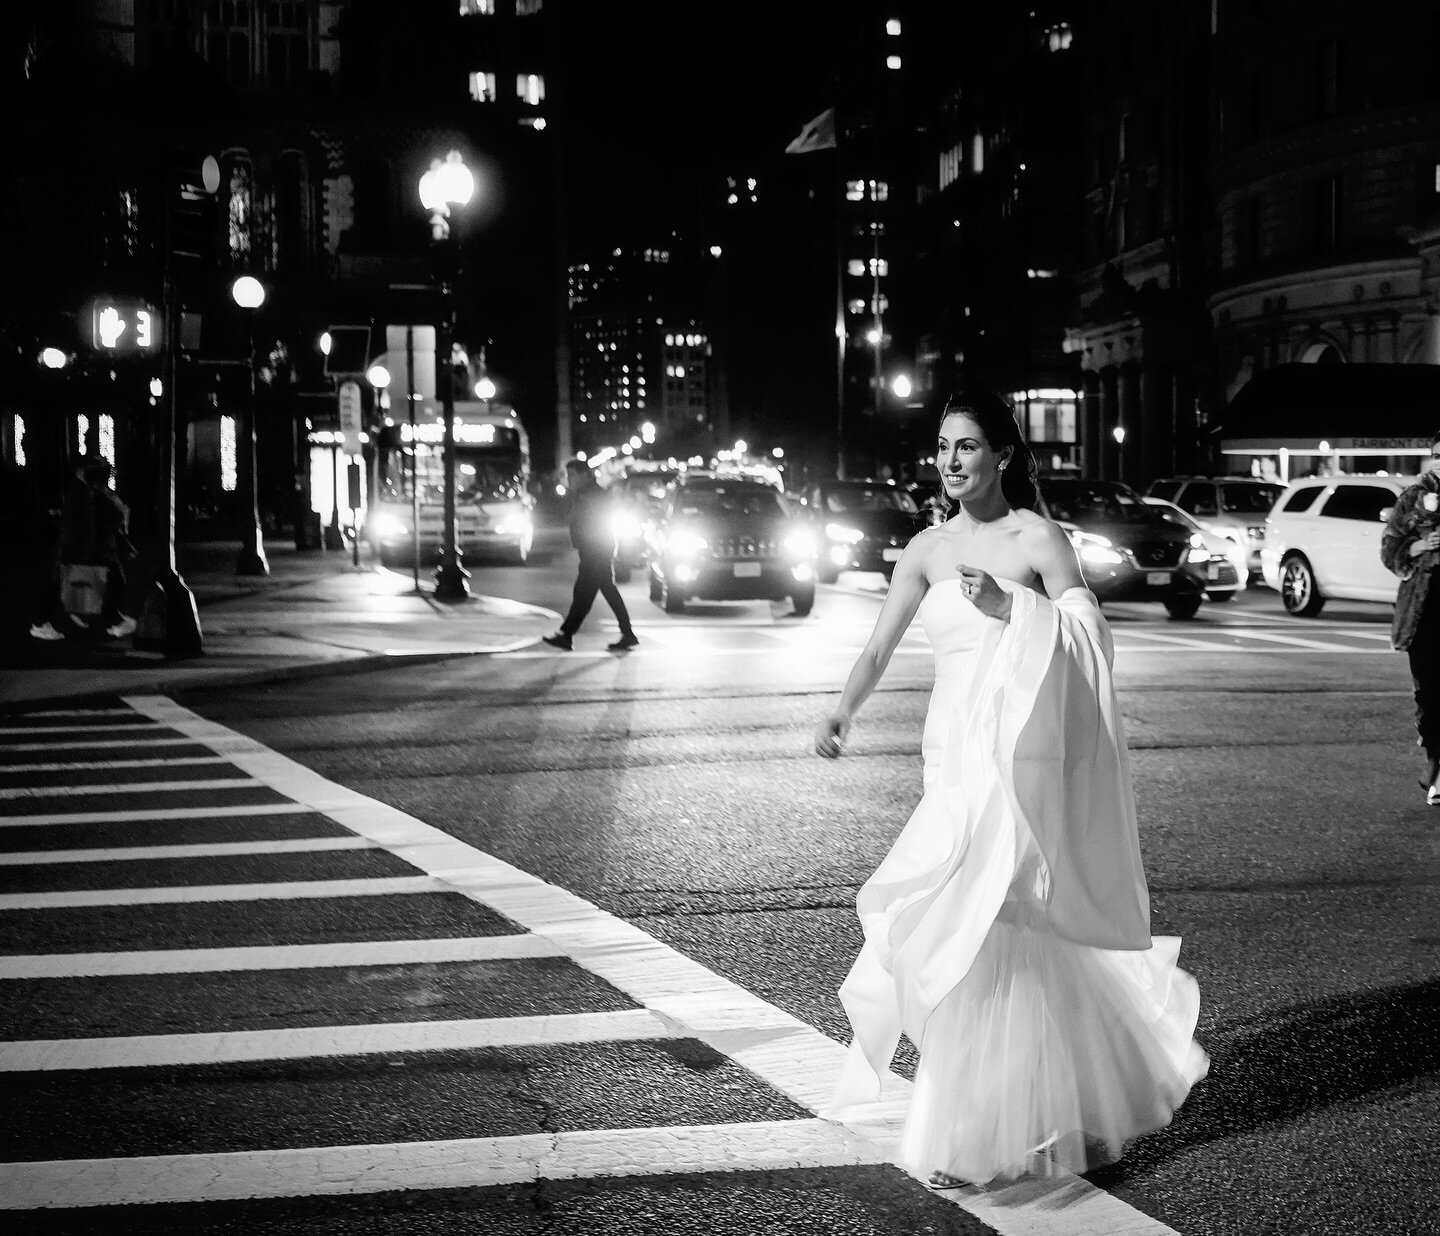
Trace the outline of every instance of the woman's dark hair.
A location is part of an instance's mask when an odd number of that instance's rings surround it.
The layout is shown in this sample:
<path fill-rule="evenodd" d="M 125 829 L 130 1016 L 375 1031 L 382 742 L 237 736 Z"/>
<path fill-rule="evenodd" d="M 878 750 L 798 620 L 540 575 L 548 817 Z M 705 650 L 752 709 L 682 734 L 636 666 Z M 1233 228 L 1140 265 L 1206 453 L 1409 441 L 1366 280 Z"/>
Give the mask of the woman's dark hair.
<path fill-rule="evenodd" d="M 1022 435 L 1012 406 L 999 395 L 989 391 L 966 391 L 953 394 L 947 401 L 940 419 L 957 414 L 967 416 L 978 424 L 988 445 L 997 452 L 1008 446 L 1014 449 L 1001 476 L 1001 492 L 1012 507 L 1034 510 L 1038 507 L 1038 494 L 1036 486 L 1037 464 Z M 942 484 L 939 500 L 945 519 L 953 513 L 953 506 Z"/>

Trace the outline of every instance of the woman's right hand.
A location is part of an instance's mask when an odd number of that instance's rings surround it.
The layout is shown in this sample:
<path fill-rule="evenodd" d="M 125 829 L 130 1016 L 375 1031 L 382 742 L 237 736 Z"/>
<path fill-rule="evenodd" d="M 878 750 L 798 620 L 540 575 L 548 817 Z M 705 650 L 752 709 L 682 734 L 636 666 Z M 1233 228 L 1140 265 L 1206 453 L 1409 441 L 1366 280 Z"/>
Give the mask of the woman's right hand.
<path fill-rule="evenodd" d="M 825 758 L 835 758 L 843 753 L 844 745 L 850 726 L 850 718 L 839 712 L 826 717 L 816 728 L 814 742 L 816 753 Z"/>

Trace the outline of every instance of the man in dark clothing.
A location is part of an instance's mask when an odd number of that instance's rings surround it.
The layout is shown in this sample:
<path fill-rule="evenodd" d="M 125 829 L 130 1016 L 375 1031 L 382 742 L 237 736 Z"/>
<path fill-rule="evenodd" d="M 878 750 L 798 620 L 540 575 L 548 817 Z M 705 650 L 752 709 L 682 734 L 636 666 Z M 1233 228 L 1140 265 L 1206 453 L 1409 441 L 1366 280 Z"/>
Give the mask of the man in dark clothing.
<path fill-rule="evenodd" d="M 603 596 L 614 613 L 620 628 L 620 638 L 607 646 L 610 651 L 626 651 L 638 645 L 625 604 L 614 581 L 613 566 L 616 547 L 612 504 L 598 484 L 592 471 L 582 460 L 572 459 L 566 463 L 567 485 L 571 495 L 570 522 L 571 541 L 579 554 L 579 569 L 570 609 L 557 633 L 543 638 L 545 643 L 565 651 L 571 650 L 573 636 L 579 629 L 593 604 L 597 592 Z"/>

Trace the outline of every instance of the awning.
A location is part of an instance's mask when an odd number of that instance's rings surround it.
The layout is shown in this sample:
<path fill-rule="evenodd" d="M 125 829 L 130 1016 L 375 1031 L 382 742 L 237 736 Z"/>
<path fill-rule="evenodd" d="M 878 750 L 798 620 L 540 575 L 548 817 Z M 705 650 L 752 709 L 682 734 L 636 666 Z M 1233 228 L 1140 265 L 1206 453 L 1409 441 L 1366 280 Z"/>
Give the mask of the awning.
<path fill-rule="evenodd" d="M 1366 364 L 1286 364 L 1261 371 L 1235 395 L 1216 433 L 1225 454 L 1263 454 L 1283 451 L 1355 455 L 1428 455 L 1432 435 L 1440 428 L 1440 365 Z"/>

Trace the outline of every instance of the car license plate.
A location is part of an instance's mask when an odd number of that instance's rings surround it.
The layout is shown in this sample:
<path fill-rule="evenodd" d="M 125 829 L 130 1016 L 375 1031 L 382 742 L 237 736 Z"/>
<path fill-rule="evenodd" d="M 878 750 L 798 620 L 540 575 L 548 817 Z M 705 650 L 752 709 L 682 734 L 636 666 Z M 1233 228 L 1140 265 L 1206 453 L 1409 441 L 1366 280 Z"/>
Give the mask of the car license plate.
<path fill-rule="evenodd" d="M 1207 578 L 1211 580 L 1217 580 L 1219 577 L 1219 567 L 1215 564 L 1209 564 L 1207 568 Z"/>
<path fill-rule="evenodd" d="M 733 568 L 734 576 L 738 578 L 752 578 L 759 577 L 763 571 L 760 562 L 736 562 Z"/>
<path fill-rule="evenodd" d="M 1171 577 L 1170 572 L 1166 571 L 1152 571 L 1147 573 L 1146 578 L 1147 585 L 1154 586 L 1161 586 L 1171 583 Z"/>
<path fill-rule="evenodd" d="M 902 555 L 903 550 L 899 548 L 886 548 L 882 550 L 882 559 L 887 562 L 894 562 L 899 560 Z"/>

